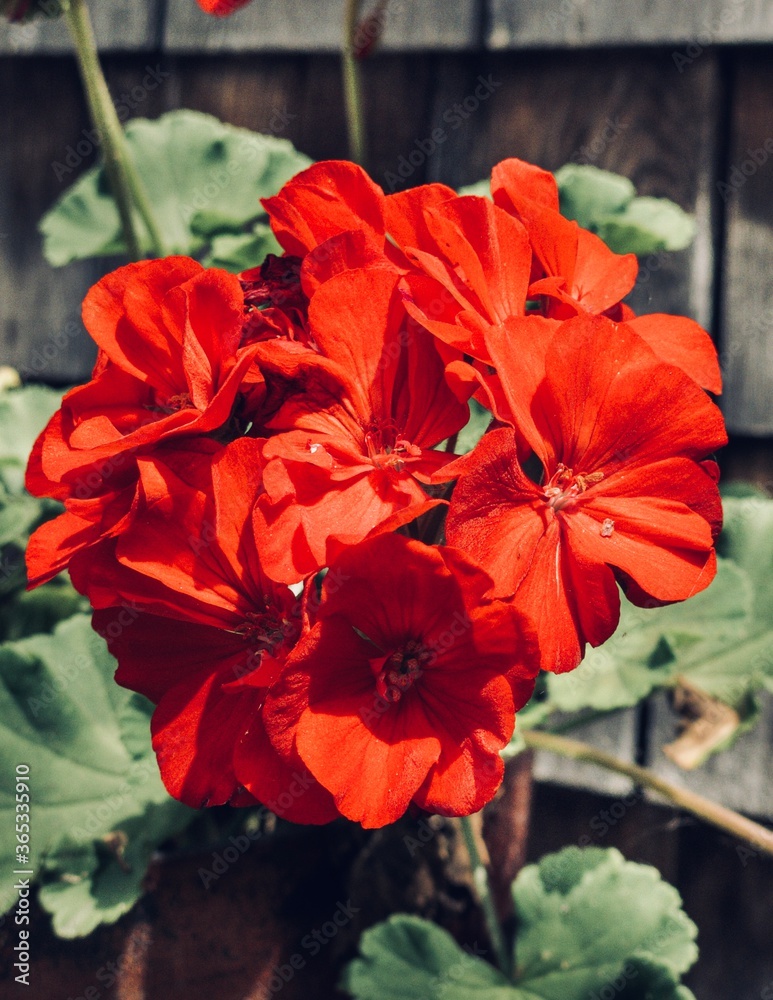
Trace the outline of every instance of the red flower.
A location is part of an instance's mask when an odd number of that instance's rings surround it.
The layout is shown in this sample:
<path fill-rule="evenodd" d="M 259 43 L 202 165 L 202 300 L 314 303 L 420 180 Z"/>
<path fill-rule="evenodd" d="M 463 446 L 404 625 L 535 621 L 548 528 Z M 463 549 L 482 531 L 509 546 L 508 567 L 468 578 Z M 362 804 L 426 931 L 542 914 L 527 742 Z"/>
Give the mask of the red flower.
<path fill-rule="evenodd" d="M 238 279 L 221 270 L 206 270 L 189 258 L 174 257 L 128 265 L 103 278 L 87 295 L 83 308 L 84 324 L 100 349 L 92 381 L 69 392 L 34 446 L 27 473 L 27 489 L 37 496 L 51 496 L 65 501 L 66 513 L 36 531 L 28 552 L 29 577 L 35 585 L 53 576 L 67 564 L 72 554 L 108 535 L 123 531 L 131 511 L 137 477 L 136 456 L 161 447 L 188 447 L 192 438 L 229 433 L 227 426 L 235 414 L 240 387 L 255 349 L 241 350 L 244 298 Z"/>
<path fill-rule="evenodd" d="M 560 215 L 558 192 L 553 174 L 516 159 L 506 159 L 493 168 L 491 187 L 495 203 L 519 218 L 528 231 L 535 257 L 534 276 L 541 279 L 532 283 L 529 294 L 534 297 L 544 294 L 549 300 L 548 314 L 557 318 L 569 318 L 580 310 L 594 314 L 600 314 L 613 307 L 634 287 L 638 267 L 635 255 L 616 255 L 598 237 Z"/>
<path fill-rule="evenodd" d="M 407 270 L 411 266 L 399 248 L 405 246 L 427 246 L 435 243 L 427 228 L 426 213 L 428 209 L 456 196 L 451 188 L 436 182 L 387 196 L 358 165 L 345 161 L 330 160 L 314 164 L 288 181 L 276 196 L 262 200 L 276 238 L 287 253 L 305 258 L 305 272 L 313 281 L 316 270 L 328 275 L 346 267 L 362 266 L 366 263 L 387 262 L 397 270 Z"/>
<path fill-rule="evenodd" d="M 661 362 L 633 331 L 601 318 L 578 317 L 561 325 L 546 350 L 541 373 L 519 369 L 522 346 L 509 330 L 490 338 L 489 346 L 506 398 L 519 427 L 545 469 L 540 486 L 530 480 L 519 466 L 513 431 L 505 428 L 487 434 L 473 453 L 455 466 L 462 474 L 451 501 L 447 525 L 448 541 L 468 551 L 494 579 L 493 597 L 511 598 L 538 623 L 544 668 L 563 672 L 579 664 L 586 642 L 596 646 L 610 637 L 619 619 L 618 580 L 635 604 L 683 600 L 708 585 L 716 572 L 713 542 L 722 518 L 713 464 L 698 461 L 727 441 L 721 415 L 705 394 L 678 369 Z M 528 323 L 519 330 L 525 339 Z"/>
<path fill-rule="evenodd" d="M 268 425 L 272 435 L 265 444 L 264 494 L 257 502 L 263 525 L 261 555 L 265 571 L 274 579 L 290 583 L 329 563 L 339 545 L 358 543 L 376 528 L 397 526 L 393 518 L 410 521 L 433 504 L 422 487 L 452 456 L 431 449 L 458 431 L 468 419 L 467 405 L 458 402 L 444 381 L 444 367 L 433 338 L 414 325 L 409 326 L 396 289 L 397 275 L 384 270 L 342 272 L 321 285 L 312 298 L 309 315 L 311 333 L 320 353 L 316 364 L 309 364 L 304 392 L 290 396 Z"/>
<path fill-rule="evenodd" d="M 634 255 L 616 255 L 597 237 L 558 213 L 558 191 L 553 174 L 512 158 L 497 165 L 492 172 L 493 207 L 487 199 L 468 197 L 446 200 L 425 210 L 427 234 L 421 244 L 404 244 L 405 254 L 416 270 L 405 275 L 406 307 L 412 316 L 444 342 L 466 352 L 485 366 L 489 361 L 485 332 L 528 315 L 531 325 L 530 342 L 540 353 L 545 336 L 549 339 L 557 321 L 583 313 L 625 320 L 663 360 L 678 366 L 703 387 L 715 393 L 721 392 L 721 378 L 716 351 L 709 335 L 691 319 L 660 314 L 638 317 L 620 301 L 635 283 L 637 264 Z"/>
<path fill-rule="evenodd" d="M 708 334 L 693 320 L 662 314 L 653 314 L 637 318 L 631 309 L 620 302 L 634 286 L 638 268 L 634 254 L 616 255 L 596 236 L 560 215 L 558 189 L 552 174 L 528 163 L 512 158 L 503 161 L 493 168 L 491 186 L 495 203 L 516 216 L 526 227 L 534 251 L 533 280 L 528 293 L 530 298 L 543 297 L 545 315 L 564 320 L 582 311 L 595 315 L 606 314 L 616 321 L 625 319 L 662 359 L 681 368 L 701 386 L 714 393 L 721 393 L 721 375 L 715 348 Z"/>
<path fill-rule="evenodd" d="M 223 17 L 228 16 L 247 4 L 251 0 L 197 0 L 200 7 L 207 13 L 216 16 Z"/>
<path fill-rule="evenodd" d="M 269 692 L 264 710 L 265 730 L 281 756 L 296 752 L 346 816 L 368 827 L 384 826 L 403 814 L 411 802 L 424 809 L 448 815 L 465 815 L 480 809 L 500 785 L 503 768 L 499 753 L 513 734 L 514 710 L 526 703 L 538 665 L 532 638 L 520 614 L 509 606 L 482 600 L 491 580 L 461 553 L 452 549 L 432 548 L 397 535 L 380 535 L 344 552 L 326 578 L 317 623 L 288 658 L 283 674 Z M 266 772 L 259 765 L 263 748 L 248 732 L 237 753 L 236 770 L 248 790 L 261 800 Z"/>
<path fill-rule="evenodd" d="M 252 514 L 259 487 L 260 442 L 244 438 L 224 448 L 212 465 L 211 480 L 203 490 L 190 487 L 162 463 L 140 459 L 142 515 L 120 539 L 74 559 L 71 571 L 75 585 L 89 596 L 96 608 L 94 624 L 119 662 L 116 681 L 158 703 L 152 722 L 153 745 L 165 785 L 172 795 L 192 806 L 255 803 L 234 771 L 234 751 L 240 735 L 248 730 L 263 748 L 259 766 L 269 770 L 280 787 L 302 779 L 304 793 L 282 812 L 299 822 L 325 822 L 337 815 L 330 796 L 311 778 L 300 760 L 279 757 L 262 734 L 261 708 L 269 686 L 275 681 L 304 626 L 303 609 L 290 590 L 267 579 L 259 568 Z"/>

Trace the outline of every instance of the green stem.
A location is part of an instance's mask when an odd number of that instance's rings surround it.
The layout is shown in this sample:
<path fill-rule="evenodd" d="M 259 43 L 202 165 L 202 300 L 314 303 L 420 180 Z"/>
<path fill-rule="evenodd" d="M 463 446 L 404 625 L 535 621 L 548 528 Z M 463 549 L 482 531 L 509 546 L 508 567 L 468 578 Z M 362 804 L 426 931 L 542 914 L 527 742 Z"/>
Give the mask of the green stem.
<path fill-rule="evenodd" d="M 691 791 L 680 787 L 658 776 L 648 769 L 624 761 L 587 744 L 552 733 L 530 730 L 521 734 L 527 746 L 534 749 L 545 750 L 575 760 L 584 761 L 629 777 L 637 784 L 651 789 L 672 803 L 713 825 L 754 846 L 757 850 L 773 855 L 773 832 L 740 814 Z"/>
<path fill-rule="evenodd" d="M 66 13 L 66 21 L 75 45 L 76 56 L 92 120 L 100 138 L 107 177 L 116 203 L 129 256 L 133 261 L 142 258 L 141 244 L 132 207 L 136 207 L 146 227 L 155 251 L 159 256 L 164 254 L 163 240 L 153 218 L 148 199 L 128 151 L 123 131 L 101 68 L 92 24 L 85 0 L 70 0 Z"/>
<path fill-rule="evenodd" d="M 512 974 L 511 964 L 503 930 L 498 918 L 487 871 L 478 848 L 476 834 L 469 816 L 464 816 L 459 819 L 471 865 L 473 881 L 484 916 L 486 926 L 496 955 L 498 967 L 509 978 Z"/>
<path fill-rule="evenodd" d="M 342 63 L 344 98 L 350 155 L 353 161 L 361 165 L 365 164 L 367 154 L 362 96 L 362 77 L 359 63 L 355 57 L 354 42 L 359 16 L 361 0 L 346 0 L 344 20 L 344 37 L 342 51 Z"/>

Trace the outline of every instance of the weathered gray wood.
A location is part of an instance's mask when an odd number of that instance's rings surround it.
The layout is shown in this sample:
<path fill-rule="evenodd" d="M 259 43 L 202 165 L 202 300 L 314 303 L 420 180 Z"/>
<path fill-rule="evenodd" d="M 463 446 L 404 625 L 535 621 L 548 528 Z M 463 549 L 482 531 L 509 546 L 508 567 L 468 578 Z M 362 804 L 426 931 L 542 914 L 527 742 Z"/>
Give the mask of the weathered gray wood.
<path fill-rule="evenodd" d="M 169 0 L 163 46 L 169 51 L 337 51 L 341 45 L 344 4 L 343 0 L 260 0 L 226 18 L 215 18 L 204 13 L 193 0 Z M 381 18 L 384 27 L 381 47 L 386 50 L 461 49 L 476 47 L 478 40 L 478 4 L 475 0 L 391 0 Z M 372 3 L 365 6 L 366 12 L 374 7 Z"/>
<path fill-rule="evenodd" d="M 32 58 L 22 63 L 12 59 L 0 59 L 0 90 L 9 110 L 0 117 L 0 330 L 0 363 L 15 366 L 28 378 L 58 384 L 81 381 L 89 376 L 96 350 L 80 324 L 80 306 L 87 289 L 104 273 L 123 262 L 118 260 L 74 264 L 55 270 L 44 261 L 37 223 L 45 211 L 76 177 L 96 159 L 97 147 L 88 137 L 91 130 L 74 61 Z M 145 72 L 143 60 L 138 58 L 136 67 L 114 71 L 109 59 L 106 65 L 109 82 L 116 96 L 140 84 Z M 141 109 L 151 117 L 157 114 L 165 86 L 145 92 Z"/>
<path fill-rule="evenodd" d="M 629 302 L 638 313 L 664 311 L 690 315 L 707 327 L 711 324 L 714 261 L 712 192 L 718 130 L 717 111 L 720 90 L 718 66 L 714 54 L 708 53 L 685 74 L 671 74 L 668 54 L 640 52 L 595 53 L 530 53 L 494 56 L 488 63 L 486 75 L 496 87 L 489 98 L 461 124 L 444 126 L 448 137 L 429 158 L 427 167 L 430 179 L 458 185 L 483 179 L 498 160 L 514 155 L 552 170 L 569 161 L 587 163 L 631 177 L 641 194 L 670 198 L 697 216 L 697 237 L 692 247 L 677 254 L 659 253 L 641 261 L 639 279 Z M 477 65 L 461 75 L 457 60 L 441 56 L 434 112 L 423 136 L 448 119 L 454 106 L 475 92 L 479 74 Z"/>
<path fill-rule="evenodd" d="M 596 0 L 543 0 L 539 4 L 526 0 L 490 0 L 490 15 L 487 43 L 493 49 L 541 47 L 578 47 L 643 44 L 672 44 L 679 47 L 670 69 L 675 75 L 679 64 L 683 67 L 701 56 L 706 46 L 725 43 L 770 41 L 773 37 L 773 6 L 766 0 L 710 0 L 676 3 L 671 0 L 617 0 L 613 3 L 603 3 Z"/>
<path fill-rule="evenodd" d="M 168 92 L 172 101 L 184 95 L 185 105 L 212 114 L 233 124 L 283 136 L 314 160 L 348 157 L 340 67 L 337 55 L 288 56 L 267 54 L 258 59 L 247 56 L 218 56 L 196 59 L 178 58 L 173 68 L 173 83 Z M 399 169 L 399 157 L 423 132 L 434 80 L 434 58 L 417 59 L 408 55 L 385 54 L 368 62 L 364 78 L 364 101 L 367 112 L 368 164 L 372 177 L 389 190 L 390 177 Z M 425 175 L 422 165 L 407 182 L 398 178 L 400 185 L 423 183 Z"/>
<path fill-rule="evenodd" d="M 724 410 L 729 429 L 740 434 L 773 435 L 773 284 L 770 279 L 773 266 L 773 74 L 768 54 L 746 53 L 739 61 L 733 107 L 733 128 L 725 176 L 717 180 L 718 195 L 727 205 L 727 233 L 723 265 L 722 357 L 726 383 Z"/>
<path fill-rule="evenodd" d="M 634 787 L 630 780 L 592 765 L 573 761 L 540 751 L 535 756 L 534 774 L 536 779 L 603 793 L 614 796 L 626 796 Z M 632 709 L 612 715 L 573 729 L 570 736 L 588 743 L 627 762 L 634 762 L 636 742 L 636 712 Z"/>
<path fill-rule="evenodd" d="M 764 695 L 762 717 L 751 731 L 741 736 L 733 746 L 710 757 L 706 763 L 693 771 L 683 771 L 662 752 L 662 746 L 677 737 L 677 718 L 668 703 L 666 696 L 661 694 L 651 700 L 651 725 L 648 733 L 649 749 L 647 765 L 664 778 L 744 813 L 773 819 L 773 699 Z"/>
<path fill-rule="evenodd" d="M 153 50 L 158 49 L 161 4 L 166 0 L 144 0 L 140 4 L 134 0 L 102 0 L 89 6 L 100 51 Z M 0 54 L 26 54 L 43 53 L 54 54 L 72 51 L 72 45 L 65 24 L 61 18 L 53 19 L 38 18 L 26 23 L 12 25 L 0 17 Z"/>

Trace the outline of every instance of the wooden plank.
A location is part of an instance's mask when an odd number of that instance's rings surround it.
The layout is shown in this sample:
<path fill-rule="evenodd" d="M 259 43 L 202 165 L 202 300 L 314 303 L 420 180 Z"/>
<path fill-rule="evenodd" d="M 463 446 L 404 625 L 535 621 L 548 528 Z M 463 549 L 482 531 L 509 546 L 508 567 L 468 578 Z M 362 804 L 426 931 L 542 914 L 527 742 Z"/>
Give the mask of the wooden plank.
<path fill-rule="evenodd" d="M 58 384 L 85 380 L 93 363 L 93 346 L 80 325 L 80 302 L 91 284 L 120 261 L 72 265 L 53 271 L 42 258 L 36 226 L 44 211 L 96 157 L 96 149 L 84 136 L 90 129 L 73 61 L 40 58 L 28 61 L 29 75 L 19 73 L 16 60 L 0 60 L 0 82 L 11 113 L 0 120 L 0 232 L 6 235 L 0 242 L 0 363 L 13 365 L 29 377 Z M 133 113 L 151 117 L 181 104 L 213 114 L 234 124 L 287 137 L 314 159 L 346 157 L 347 149 L 341 94 L 341 74 L 336 56 L 267 56 L 258 61 L 247 57 L 164 58 L 160 67 L 170 75 L 134 105 Z M 427 111 L 416 94 L 431 94 L 433 60 L 416 61 L 408 56 L 382 55 L 369 62 L 365 82 L 372 170 L 377 179 L 396 166 L 395 149 L 404 148 L 421 130 Z M 131 92 L 145 78 L 145 55 L 105 61 L 108 78 L 115 97 Z M 412 183 L 423 181 L 423 172 L 417 171 Z M 67 172 L 53 168 L 64 163 Z"/>
<path fill-rule="evenodd" d="M 147 0 L 139 4 L 134 0 L 110 0 L 109 3 L 91 3 L 90 10 L 100 51 L 157 50 L 159 42 L 160 14 L 164 0 Z M 0 54 L 52 54 L 72 52 L 72 45 L 62 18 L 49 20 L 41 18 L 22 24 L 12 25 L 0 17 Z"/>
<path fill-rule="evenodd" d="M 486 42 L 492 49 L 582 47 L 620 45 L 671 44 L 676 46 L 670 71 L 673 75 L 691 65 L 711 45 L 733 43 L 753 43 L 773 40 L 773 6 L 766 0 L 704 0 L 700 3 L 674 3 L 670 0 L 617 0 L 605 3 L 594 0 L 544 0 L 539 4 L 525 3 L 520 0 L 490 0 L 490 15 Z"/>
<path fill-rule="evenodd" d="M 758 817 L 773 818 L 773 786 L 770 781 L 773 770 L 773 698 L 764 695 L 762 716 L 754 728 L 740 737 L 732 747 L 714 755 L 698 769 L 687 772 L 678 767 L 662 751 L 662 746 L 676 738 L 677 719 L 664 694 L 651 699 L 651 726 L 648 733 L 649 747 L 647 764 L 658 774 L 679 785 L 704 795 L 729 807 Z"/>
<path fill-rule="evenodd" d="M 316 0 L 261 0 L 226 18 L 215 18 L 204 13 L 193 0 L 169 0 L 163 45 L 167 51 L 181 52 L 200 51 L 339 51 L 341 44 L 344 0 L 331 0 L 323 5 Z M 479 20 L 477 0 L 422 0 L 421 4 L 408 0 L 391 0 L 378 21 L 383 25 L 382 47 L 386 50 L 463 49 L 477 45 Z M 363 8 L 371 11 L 375 5 L 372 1 Z"/>
<path fill-rule="evenodd" d="M 348 152 L 339 61 L 335 55 L 289 56 L 268 54 L 257 60 L 245 55 L 223 56 L 179 57 L 174 66 L 174 87 L 168 92 L 173 99 L 175 86 L 185 97 L 185 106 L 207 112 L 236 125 L 284 136 L 313 159 L 347 158 Z M 387 186 L 389 175 L 399 167 L 399 152 L 410 147 L 417 135 L 423 134 L 433 87 L 434 59 L 383 53 L 368 61 L 364 75 L 364 102 L 366 110 L 370 172 L 376 181 Z M 403 185 L 421 183 L 426 175 L 422 167 Z"/>
<path fill-rule="evenodd" d="M 614 774 L 589 764 L 572 761 L 553 754 L 538 752 L 535 756 L 534 775 L 537 780 L 588 790 L 619 797 L 628 795 L 633 789 L 633 783 L 623 776 Z M 631 763 L 635 759 L 636 739 L 636 711 L 632 709 L 618 713 L 572 729 L 571 736 Z"/>
<path fill-rule="evenodd" d="M 773 261 L 773 70 L 767 54 L 750 52 L 737 59 L 731 139 L 724 176 L 717 183 L 718 192 L 727 205 L 727 235 L 723 265 L 722 359 L 726 383 L 724 410 L 729 429 L 738 434 L 773 435 L 773 288 L 770 277 Z"/>
<path fill-rule="evenodd" d="M 73 264 L 54 270 L 43 260 L 37 224 L 44 212 L 65 189 L 96 158 L 96 146 L 88 137 L 90 126 L 73 60 L 40 57 L 27 60 L 23 75 L 16 60 L 0 59 L 0 85 L 9 112 L 0 117 L 0 303 L 0 363 L 17 367 L 25 377 L 58 385 L 88 379 L 96 350 L 80 324 L 80 304 L 88 288 L 104 273 L 123 262 L 119 260 Z M 133 67 L 106 61 L 107 78 L 116 95 L 140 85 L 145 72 L 145 57 L 137 58 Z M 141 108 L 151 117 L 157 114 L 165 87 L 145 91 Z"/>
<path fill-rule="evenodd" d="M 493 164 L 508 156 L 517 156 L 553 170 L 569 161 L 589 163 L 631 177 L 640 194 L 669 197 L 697 216 L 697 236 L 693 247 L 677 254 L 659 253 L 641 261 L 638 282 L 629 302 L 637 312 L 666 311 L 690 315 L 706 326 L 710 326 L 713 283 L 713 164 L 716 153 L 719 71 L 715 55 L 707 54 L 687 75 L 669 74 L 669 53 L 640 51 L 589 53 L 524 53 L 516 59 L 503 54 L 491 57 L 483 74 L 478 60 L 470 60 L 467 73 L 460 73 L 458 60 L 441 56 L 432 125 L 444 124 L 455 105 L 474 93 L 478 76 L 489 77 L 497 89 L 460 126 L 445 126 L 448 135 L 427 163 L 430 178 L 458 186 L 487 176 Z"/>

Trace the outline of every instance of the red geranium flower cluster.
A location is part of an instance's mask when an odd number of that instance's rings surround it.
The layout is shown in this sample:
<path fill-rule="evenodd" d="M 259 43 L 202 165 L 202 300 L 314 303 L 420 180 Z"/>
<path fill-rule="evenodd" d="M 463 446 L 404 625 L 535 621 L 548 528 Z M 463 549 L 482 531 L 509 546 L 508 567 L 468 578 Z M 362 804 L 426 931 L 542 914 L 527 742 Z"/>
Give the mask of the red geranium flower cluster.
<path fill-rule="evenodd" d="M 712 581 L 721 511 L 711 453 L 726 442 L 721 414 L 704 390 L 721 388 L 716 355 L 708 335 L 687 318 L 636 316 L 621 301 L 634 284 L 637 264 L 560 215 L 553 175 L 510 159 L 492 173 L 493 200 L 460 196 L 439 183 L 388 196 L 352 163 L 323 162 L 304 171 L 264 204 L 284 253 L 237 277 L 178 257 L 129 265 L 100 280 L 84 301 L 84 323 L 100 348 L 91 383 L 72 390 L 33 448 L 27 479 L 30 492 L 62 499 L 66 512 L 34 534 L 27 553 L 30 580 L 39 584 L 65 567 L 96 609 L 94 623 L 119 661 L 117 681 L 158 703 L 151 728 L 161 771 L 169 792 L 191 805 L 260 803 L 296 822 L 322 823 L 342 815 L 372 828 L 396 820 L 410 805 L 451 816 L 474 812 L 493 796 L 502 776 L 501 754 L 540 669 L 568 671 L 617 627 L 620 586 L 632 602 L 646 606 L 685 599 Z M 453 454 L 473 396 L 491 411 L 490 430 L 467 456 Z"/>

